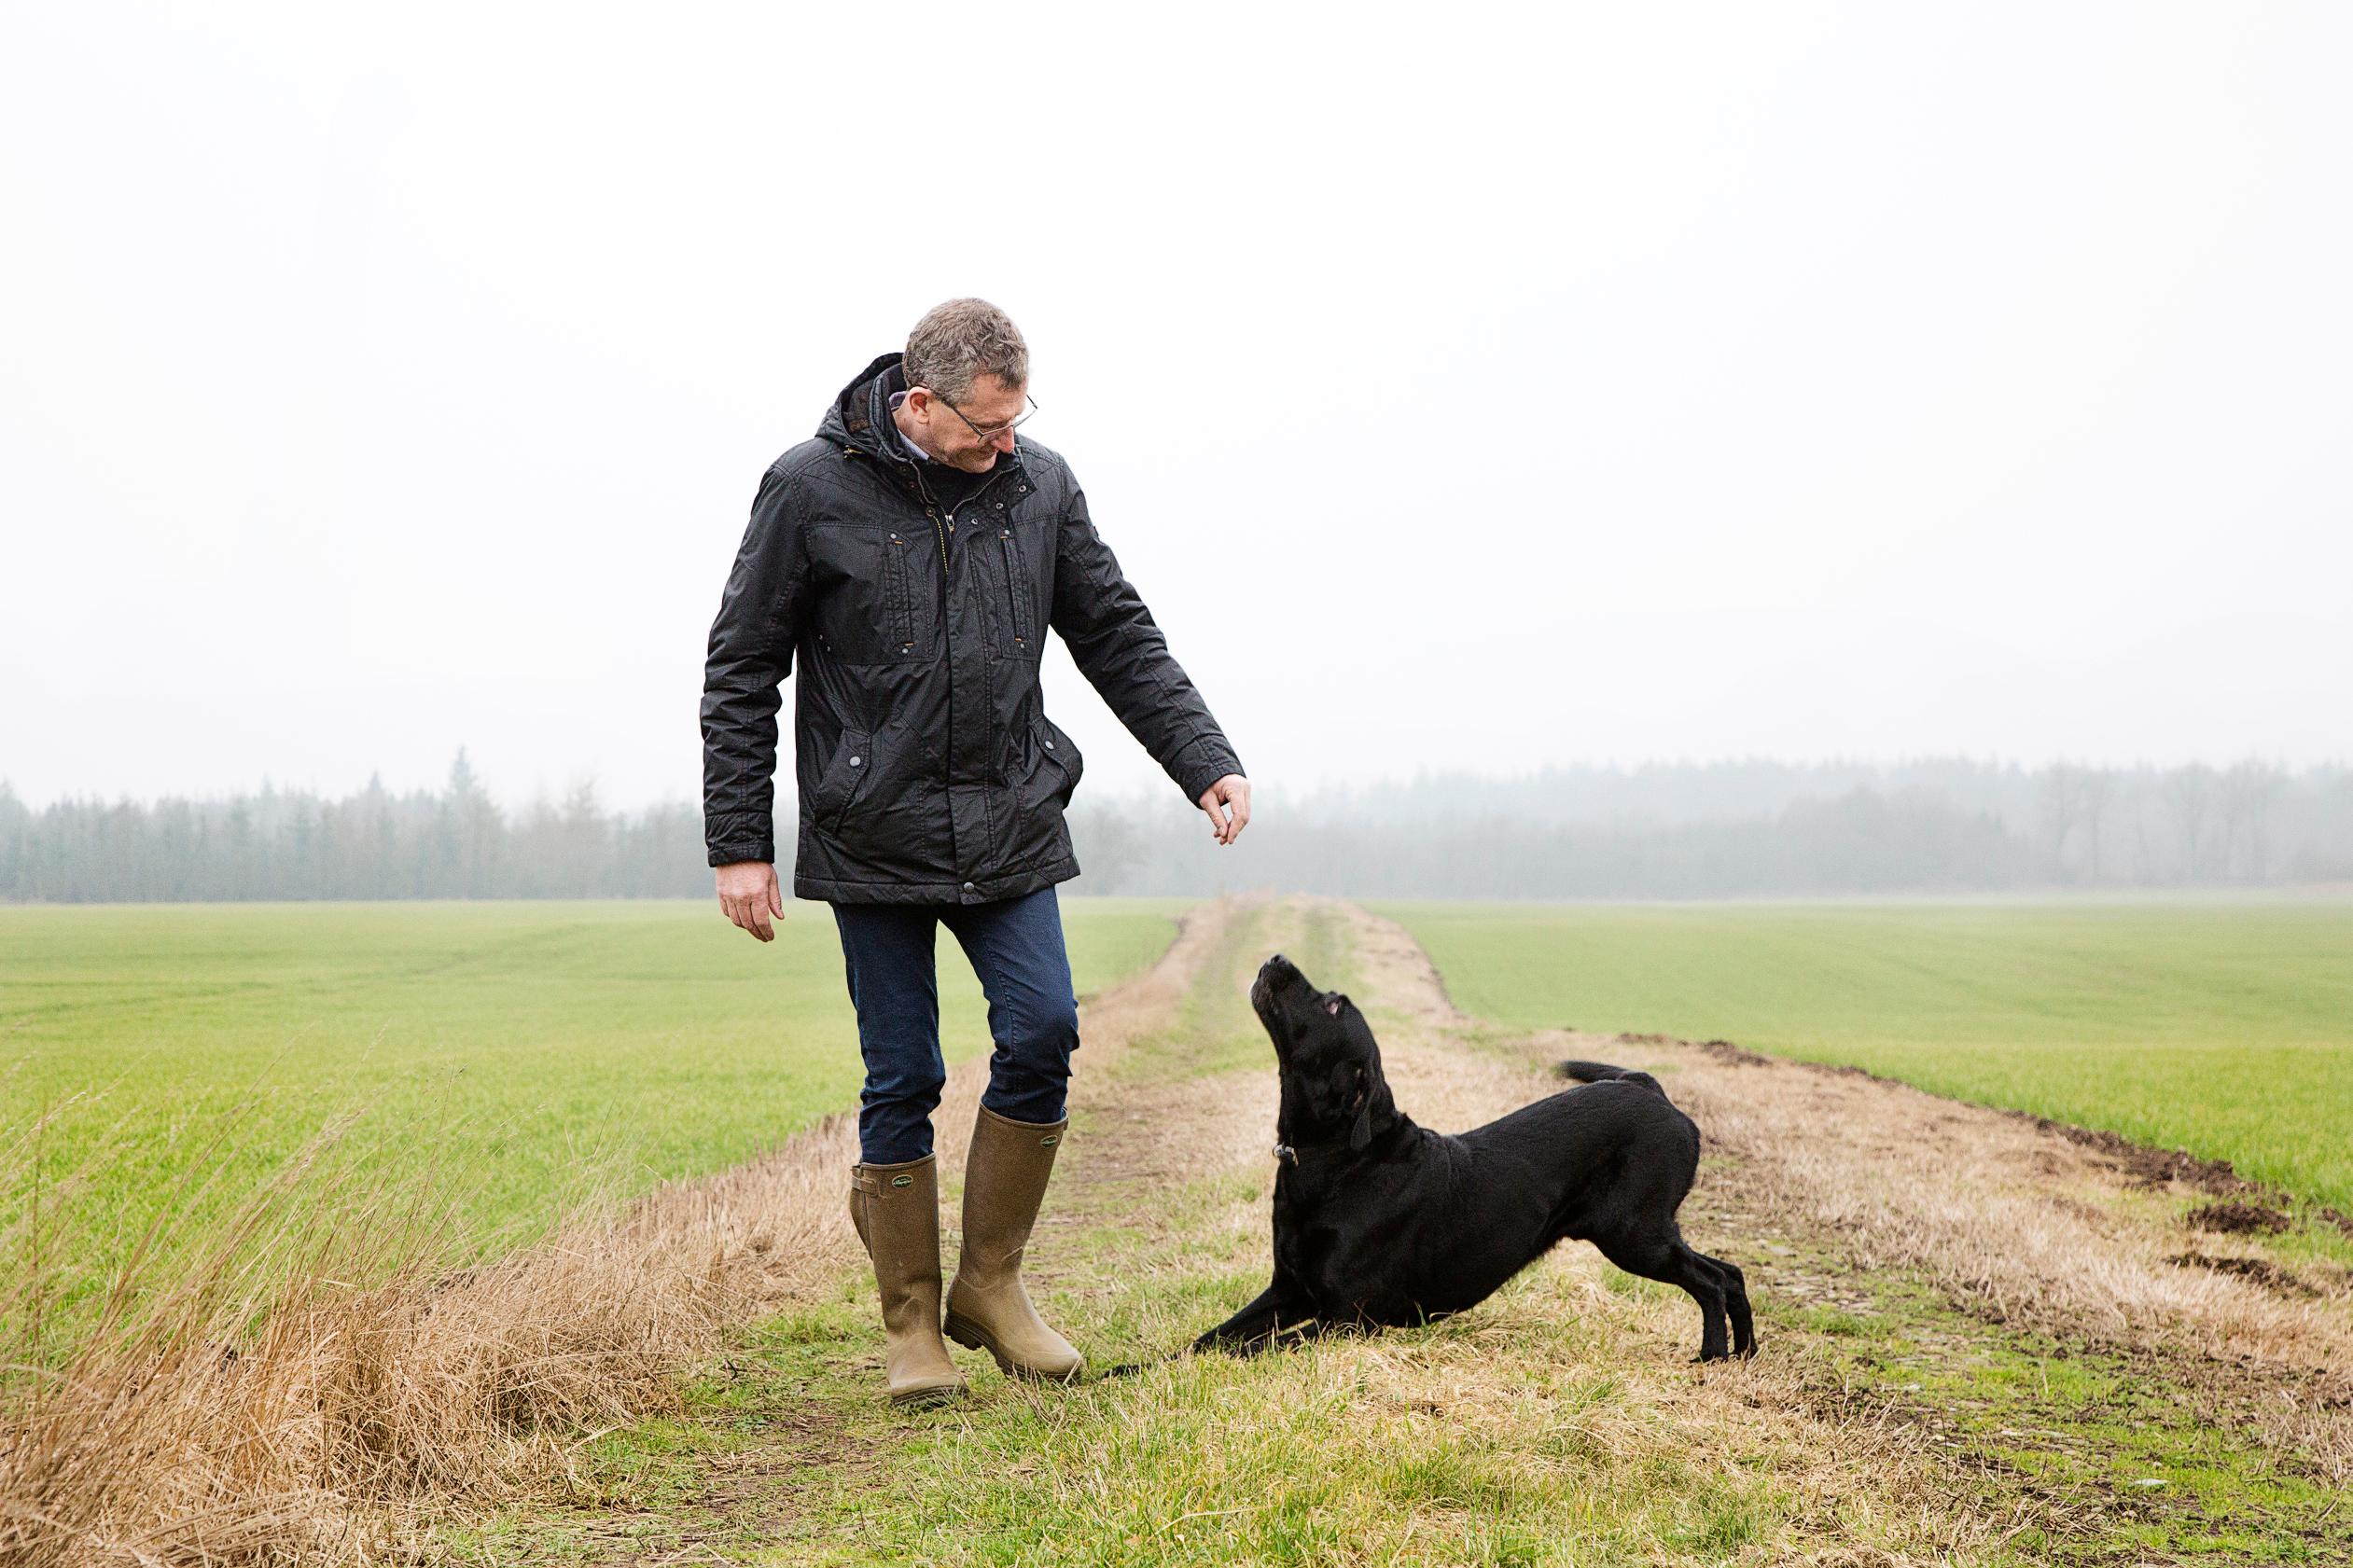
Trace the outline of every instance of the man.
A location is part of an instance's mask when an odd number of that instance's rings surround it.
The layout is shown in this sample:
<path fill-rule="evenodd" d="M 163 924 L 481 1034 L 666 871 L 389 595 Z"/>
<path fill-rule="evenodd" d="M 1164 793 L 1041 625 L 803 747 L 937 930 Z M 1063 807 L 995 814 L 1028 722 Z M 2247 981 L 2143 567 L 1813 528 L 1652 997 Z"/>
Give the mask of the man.
<path fill-rule="evenodd" d="M 767 469 L 711 633 L 703 706 L 707 853 L 727 916 L 763 942 L 783 912 L 770 815 L 780 683 L 800 658 L 794 721 L 799 813 L 793 891 L 833 907 L 866 1068 L 849 1211 L 874 1266 L 885 1329 L 888 1395 L 896 1403 L 936 1403 L 963 1387 L 942 1339 L 937 1186 L 930 1119 L 944 1083 L 933 957 L 936 922 L 955 934 L 984 989 L 994 1050 L 967 1163 L 958 1271 L 945 1299 L 947 1336 L 990 1353 L 1008 1374 L 1069 1380 L 1084 1360 L 1029 1303 L 1018 1270 L 1067 1121 L 1064 1096 L 1079 1022 L 1054 886 L 1079 873 L 1063 813 L 1084 767 L 1075 745 L 1041 711 L 1037 672 L 1045 630 L 1060 633 L 1081 672 L 1228 844 L 1249 821 L 1249 788 L 1236 756 L 1096 529 L 1066 462 L 1014 431 L 1029 415 L 1027 348 L 1009 317 L 986 301 L 962 298 L 926 312 L 900 353 L 877 357 L 835 398 L 816 431 Z"/>

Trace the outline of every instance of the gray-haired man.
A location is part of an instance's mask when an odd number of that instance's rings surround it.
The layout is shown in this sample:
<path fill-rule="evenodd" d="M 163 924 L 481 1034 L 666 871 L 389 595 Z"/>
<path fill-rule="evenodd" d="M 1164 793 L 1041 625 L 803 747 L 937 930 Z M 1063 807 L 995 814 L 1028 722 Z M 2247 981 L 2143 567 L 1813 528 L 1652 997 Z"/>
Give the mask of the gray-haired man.
<path fill-rule="evenodd" d="M 1009 317 L 986 301 L 964 298 L 927 312 L 901 353 L 879 356 L 835 398 L 813 437 L 782 454 L 765 474 L 711 634 L 702 710 L 708 853 L 727 916 L 764 942 L 782 912 L 771 815 L 780 683 L 800 659 L 794 723 L 799 810 L 794 893 L 833 906 L 867 1072 L 849 1209 L 874 1265 L 886 1331 L 889 1396 L 899 1403 L 947 1399 L 963 1386 L 942 1339 L 937 1190 L 930 1120 L 943 1085 L 933 961 L 935 922 L 955 933 L 984 988 L 995 1049 L 967 1163 L 961 1256 L 945 1305 L 947 1336 L 989 1352 L 1009 1374 L 1067 1380 L 1084 1361 L 1030 1306 L 1018 1267 L 1067 1122 L 1064 1091 L 1079 1026 L 1054 886 L 1079 873 L 1063 813 L 1083 769 L 1077 747 L 1042 712 L 1037 669 L 1049 627 L 1125 725 L 1230 844 L 1249 820 L 1249 786 L 1236 756 L 1090 519 L 1083 493 L 1061 456 L 1015 432 L 1029 414 L 1027 348 Z"/>

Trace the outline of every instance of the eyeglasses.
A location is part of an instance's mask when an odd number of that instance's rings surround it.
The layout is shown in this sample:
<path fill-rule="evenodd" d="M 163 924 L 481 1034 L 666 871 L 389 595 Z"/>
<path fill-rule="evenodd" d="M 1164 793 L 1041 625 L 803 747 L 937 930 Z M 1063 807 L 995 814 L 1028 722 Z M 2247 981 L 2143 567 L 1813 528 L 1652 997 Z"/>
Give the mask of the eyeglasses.
<path fill-rule="evenodd" d="M 984 428 L 974 423 L 949 399 L 934 391 L 931 395 L 953 410 L 978 437 L 987 440 L 1020 426 L 1038 411 L 1035 398 L 1024 395 L 1028 408 L 1013 419 Z"/>

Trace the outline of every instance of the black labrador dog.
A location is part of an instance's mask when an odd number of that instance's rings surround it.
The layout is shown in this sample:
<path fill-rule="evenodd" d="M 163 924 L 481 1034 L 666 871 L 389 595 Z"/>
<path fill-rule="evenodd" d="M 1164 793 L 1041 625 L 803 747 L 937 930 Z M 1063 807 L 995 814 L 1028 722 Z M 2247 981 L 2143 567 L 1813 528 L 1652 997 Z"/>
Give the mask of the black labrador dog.
<path fill-rule="evenodd" d="M 1261 1296 L 1194 1341 L 1194 1350 L 1249 1353 L 1333 1328 L 1417 1325 L 1474 1306 L 1563 1239 L 1592 1241 L 1617 1268 L 1687 1290 L 1704 1313 L 1700 1361 L 1754 1353 L 1754 1329 L 1741 1270 L 1687 1246 L 1675 1216 L 1696 1174 L 1699 1131 L 1650 1075 L 1591 1062 L 1563 1062 L 1557 1071 L 1582 1083 L 1456 1137 L 1421 1128 L 1395 1105 L 1369 1023 L 1344 994 L 1318 990 L 1279 952 L 1260 969 L 1249 996 L 1277 1051 L 1281 1093 L 1273 1212 L 1274 1279 Z"/>

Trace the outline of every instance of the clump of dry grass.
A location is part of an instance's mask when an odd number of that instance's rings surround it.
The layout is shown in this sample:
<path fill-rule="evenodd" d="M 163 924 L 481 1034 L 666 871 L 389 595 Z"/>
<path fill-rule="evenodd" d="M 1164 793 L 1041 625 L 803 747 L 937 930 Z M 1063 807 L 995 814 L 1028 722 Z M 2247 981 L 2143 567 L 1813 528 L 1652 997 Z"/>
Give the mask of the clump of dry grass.
<path fill-rule="evenodd" d="M 508 1497 L 564 1478 L 572 1450 L 599 1427 L 678 1409 L 683 1372 L 720 1349 L 726 1328 L 834 1279 L 860 1258 L 841 1196 L 856 1154 L 855 1115 L 838 1113 L 747 1165 L 624 1200 L 613 1184 L 543 1241 L 508 1253 L 464 1237 L 456 1173 L 430 1169 L 390 1190 L 370 1187 L 361 1162 L 341 1157 L 351 1123 L 330 1126 L 194 1246 L 172 1244 L 169 1217 L 147 1235 L 64 1351 L 43 1341 L 69 1238 L 54 1232 L 59 1192 L 39 1193 L 38 1122 L 0 1157 L 0 1189 L 24 1196 L 0 1254 L 32 1263 L 0 1296 L 0 1323 L 18 1325 L 23 1340 L 0 1406 L 0 1560 L 12 1565 L 368 1563 L 403 1555 L 416 1541 L 423 1509 Z M 1089 1042 L 1099 1053 L 1165 1014 L 1184 992 L 1231 906 L 1194 911 L 1159 965 L 1089 1005 Z M 987 1068 L 977 1062 L 952 1072 L 939 1118 L 942 1164 L 955 1172 Z"/>
<path fill-rule="evenodd" d="M 346 1148 L 348 1117 L 324 1131 L 193 1248 L 167 1246 L 167 1227 L 150 1230 L 69 1347 L 37 1359 L 47 1262 L 20 1281 L 0 1306 L 29 1339 L 0 1419 L 0 1560 L 27 1564 L 372 1561 L 396 1548 L 408 1506 L 425 1498 L 494 1496 L 562 1466 L 565 1441 L 591 1422 L 629 1418 L 675 1404 L 677 1368 L 712 1350 L 746 1285 L 743 1228 L 699 1224 L 690 1205 L 660 1196 L 625 1213 L 601 1202 L 544 1243 L 502 1258 L 463 1242 L 458 1193 L 445 1173 L 425 1172 L 393 1190 L 370 1190 Z M 71 1238 L 50 1235 L 46 1256 L 53 1261 Z M 29 1235 L 13 1252 L 40 1260 Z"/>

